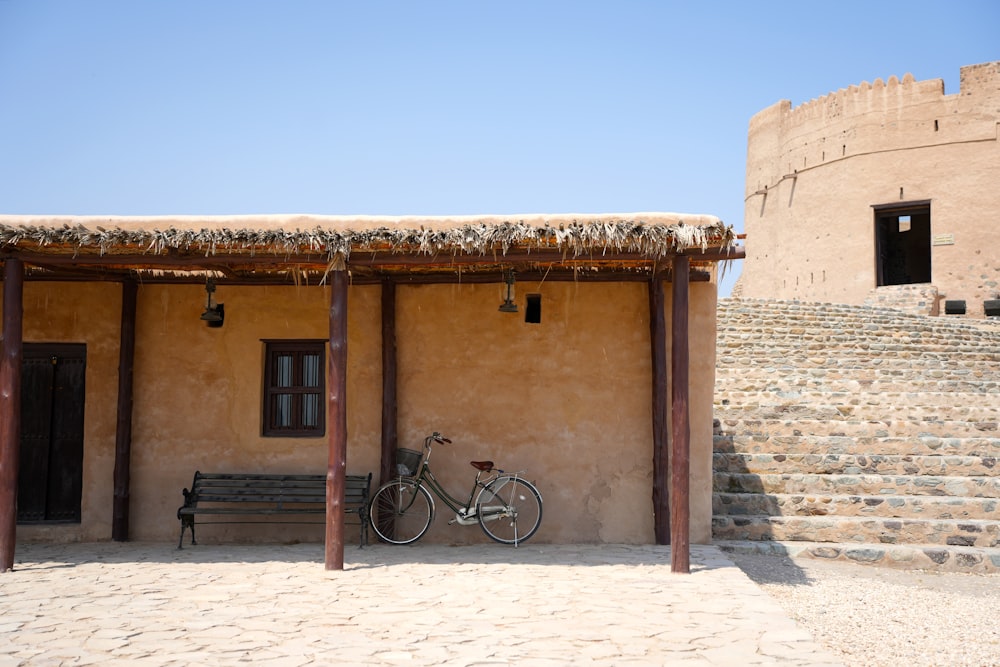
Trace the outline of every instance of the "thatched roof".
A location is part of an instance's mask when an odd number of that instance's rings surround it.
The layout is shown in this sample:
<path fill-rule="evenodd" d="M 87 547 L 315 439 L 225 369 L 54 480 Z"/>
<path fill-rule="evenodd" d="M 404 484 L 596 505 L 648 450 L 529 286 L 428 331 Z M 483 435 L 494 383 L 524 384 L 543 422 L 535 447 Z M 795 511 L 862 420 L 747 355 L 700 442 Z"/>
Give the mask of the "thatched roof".
<path fill-rule="evenodd" d="M 0 257 L 17 255 L 39 267 L 58 260 L 60 266 L 100 258 L 104 268 L 137 271 L 166 268 L 174 260 L 178 270 L 211 270 L 222 262 L 231 267 L 252 259 L 258 269 L 264 259 L 271 270 L 290 265 L 326 269 L 344 263 L 353 270 L 377 265 L 382 272 L 406 266 L 408 271 L 453 268 L 460 257 L 464 267 L 483 268 L 516 261 L 536 263 L 540 261 L 624 267 L 662 260 L 678 253 L 731 252 L 737 240 L 734 231 L 715 217 L 666 213 L 636 213 L 628 214 L 429 217 L 364 217 L 293 215 L 274 216 L 84 217 L 0 216 Z"/>

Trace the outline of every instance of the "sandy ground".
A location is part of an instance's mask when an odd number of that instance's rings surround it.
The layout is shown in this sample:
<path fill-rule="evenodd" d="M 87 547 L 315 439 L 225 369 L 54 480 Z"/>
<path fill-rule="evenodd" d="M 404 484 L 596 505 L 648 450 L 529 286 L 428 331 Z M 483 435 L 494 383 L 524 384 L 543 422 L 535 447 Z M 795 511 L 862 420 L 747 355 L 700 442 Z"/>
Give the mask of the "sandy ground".
<path fill-rule="evenodd" d="M 883 666 L 956 665 L 987 666 L 1000 665 L 1000 576 L 899 570 L 843 563 L 805 559 L 792 560 L 783 556 L 726 554 L 818 642 L 843 660 L 847 666 Z"/>

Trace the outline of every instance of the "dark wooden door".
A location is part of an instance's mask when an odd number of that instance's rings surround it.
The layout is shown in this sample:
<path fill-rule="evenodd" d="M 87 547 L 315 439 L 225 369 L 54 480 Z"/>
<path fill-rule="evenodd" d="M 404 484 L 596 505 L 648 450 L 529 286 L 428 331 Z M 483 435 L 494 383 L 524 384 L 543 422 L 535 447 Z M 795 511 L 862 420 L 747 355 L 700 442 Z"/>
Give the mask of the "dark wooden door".
<path fill-rule="evenodd" d="M 17 519 L 22 523 L 55 522 L 81 522 L 81 512 L 86 352 L 84 344 L 25 344 L 23 354 L 21 410 L 21 427 Z"/>

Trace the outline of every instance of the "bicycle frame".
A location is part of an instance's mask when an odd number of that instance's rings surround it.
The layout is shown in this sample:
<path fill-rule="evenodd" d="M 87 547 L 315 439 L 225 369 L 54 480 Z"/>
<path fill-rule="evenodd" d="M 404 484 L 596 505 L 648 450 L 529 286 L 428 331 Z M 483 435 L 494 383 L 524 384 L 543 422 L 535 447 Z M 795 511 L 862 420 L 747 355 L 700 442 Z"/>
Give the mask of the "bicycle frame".
<path fill-rule="evenodd" d="M 432 472 L 429 463 L 431 449 L 429 439 L 425 444 L 426 452 L 421 463 L 419 474 L 413 480 L 417 486 L 425 486 L 447 506 L 451 511 L 455 512 L 461 522 L 475 523 L 475 515 L 471 511 L 478 491 L 485 488 L 487 484 L 498 477 L 499 471 L 494 470 L 485 473 L 488 477 L 483 481 L 484 470 L 477 473 L 468 500 L 464 503 L 450 494 Z"/>

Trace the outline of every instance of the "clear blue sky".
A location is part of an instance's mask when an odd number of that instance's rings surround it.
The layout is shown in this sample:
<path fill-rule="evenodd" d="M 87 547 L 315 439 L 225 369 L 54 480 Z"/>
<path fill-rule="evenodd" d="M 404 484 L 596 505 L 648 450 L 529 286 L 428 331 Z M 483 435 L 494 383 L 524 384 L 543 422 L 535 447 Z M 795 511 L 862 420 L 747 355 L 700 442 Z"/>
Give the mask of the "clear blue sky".
<path fill-rule="evenodd" d="M 853 84 L 910 72 L 918 79 L 944 78 L 947 93 L 957 92 L 960 66 L 1000 59 L 1000 0 L 784 2 L 570 2 L 235 0 L 0 0 L 0 214 L 204 214 L 283 213 L 420 215 L 659 211 L 715 214 L 742 231 L 746 131 L 751 115 L 784 98 L 799 103 Z M 722 287 L 725 295 L 740 268 L 737 263 Z"/>

